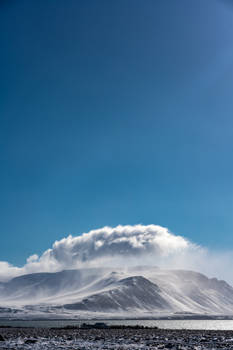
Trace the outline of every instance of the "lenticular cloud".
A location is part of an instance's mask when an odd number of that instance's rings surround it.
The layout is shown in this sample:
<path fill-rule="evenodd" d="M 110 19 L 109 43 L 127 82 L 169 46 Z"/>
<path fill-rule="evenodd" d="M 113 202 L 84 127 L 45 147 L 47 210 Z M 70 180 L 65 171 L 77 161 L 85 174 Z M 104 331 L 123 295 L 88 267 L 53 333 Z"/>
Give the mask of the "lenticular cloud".
<path fill-rule="evenodd" d="M 128 226 L 106 227 L 91 231 L 75 237 L 70 236 L 54 243 L 51 249 L 47 250 L 39 257 L 35 254 L 28 258 L 26 264 L 21 268 L 12 266 L 5 262 L 0 262 L 1 269 L 0 274 L 1 279 L 10 278 L 19 274 L 45 271 L 52 272 L 64 269 L 69 269 L 83 267 L 106 266 L 106 263 L 113 266 L 129 264 L 158 264 L 169 259 L 177 259 L 191 251 L 195 251 L 199 248 L 183 237 L 172 234 L 168 229 L 160 226 L 152 225 L 145 226 L 143 225 L 137 225 L 133 226 L 127 225 Z"/>

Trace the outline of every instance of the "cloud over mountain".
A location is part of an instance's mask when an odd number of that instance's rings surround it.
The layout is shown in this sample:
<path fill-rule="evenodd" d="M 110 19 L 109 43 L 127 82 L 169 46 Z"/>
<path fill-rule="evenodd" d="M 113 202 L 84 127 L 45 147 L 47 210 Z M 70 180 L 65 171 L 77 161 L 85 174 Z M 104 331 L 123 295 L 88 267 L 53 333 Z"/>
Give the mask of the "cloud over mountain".
<path fill-rule="evenodd" d="M 145 225 L 123 226 L 120 225 L 114 228 L 110 227 L 105 227 L 74 237 L 70 235 L 59 241 L 55 241 L 51 249 L 46 250 L 39 258 L 36 254 L 29 257 L 26 264 L 21 268 L 15 267 L 10 265 L 6 262 L 0 262 L 0 278 L 3 279 L 24 273 L 47 271 L 55 271 L 86 266 L 98 266 L 106 263 L 115 265 L 128 263 L 129 264 L 140 264 L 142 261 L 156 264 L 160 258 L 165 258 L 180 254 L 190 250 L 195 249 L 195 246 L 183 237 L 172 234 L 168 229 L 160 226 L 153 225 L 143 226 Z"/>
<path fill-rule="evenodd" d="M 184 237 L 172 233 L 166 228 L 155 225 L 136 225 L 132 226 L 128 225 L 124 226 L 120 225 L 114 228 L 110 227 L 105 227 L 98 229 L 76 236 L 69 236 L 59 241 L 55 241 L 51 249 L 47 250 L 39 257 L 36 253 L 28 258 L 26 264 L 22 267 L 13 266 L 6 262 L 0 262 L 0 280 L 6 280 L 18 275 L 39 272 L 52 272 L 70 269 L 88 267 L 111 266 L 156 265 L 161 267 L 191 269 L 207 273 L 213 276 L 226 277 L 223 272 L 223 265 L 221 261 L 229 265 L 232 259 L 230 254 L 214 253 L 194 244 Z"/>
<path fill-rule="evenodd" d="M 46 253 L 49 254 L 50 258 L 68 266 L 75 266 L 79 263 L 87 263 L 96 260 L 101 260 L 105 258 L 110 258 L 112 259 L 120 257 L 137 258 L 139 259 L 143 255 L 165 256 L 179 252 L 187 249 L 192 245 L 185 238 L 172 234 L 165 228 L 159 226 L 151 225 L 146 226 L 140 225 L 131 226 L 118 226 L 114 228 L 108 227 L 104 227 L 100 229 L 91 231 L 80 236 L 74 237 L 70 236 L 54 243 L 53 248 Z"/>

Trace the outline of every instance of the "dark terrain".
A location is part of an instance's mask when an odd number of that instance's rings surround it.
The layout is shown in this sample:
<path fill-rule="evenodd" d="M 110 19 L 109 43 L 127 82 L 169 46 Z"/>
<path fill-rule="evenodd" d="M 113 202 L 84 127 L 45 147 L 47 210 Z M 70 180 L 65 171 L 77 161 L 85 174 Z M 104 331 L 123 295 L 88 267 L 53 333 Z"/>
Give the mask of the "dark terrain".
<path fill-rule="evenodd" d="M 79 350 L 112 349 L 233 349 L 233 331 L 182 330 L 146 329 L 132 329 L 128 328 L 118 329 L 66 329 L 22 328 L 0 328 L 0 333 L 4 340 L 0 342 L 0 349 L 54 349 Z"/>

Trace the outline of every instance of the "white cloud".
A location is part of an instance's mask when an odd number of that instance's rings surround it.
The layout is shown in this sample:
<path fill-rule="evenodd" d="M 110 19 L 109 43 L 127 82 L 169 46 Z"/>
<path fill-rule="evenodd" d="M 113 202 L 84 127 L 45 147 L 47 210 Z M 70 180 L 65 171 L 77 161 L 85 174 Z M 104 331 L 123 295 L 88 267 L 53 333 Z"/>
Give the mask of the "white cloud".
<path fill-rule="evenodd" d="M 131 226 L 118 226 L 114 228 L 108 227 L 104 227 L 100 229 L 91 231 L 80 236 L 74 237 L 70 236 L 54 243 L 53 248 L 49 252 L 50 257 L 63 264 L 66 266 L 75 267 L 81 263 L 90 263 L 94 260 L 97 260 L 105 258 L 126 257 L 124 256 L 140 258 L 141 255 L 149 254 L 153 254 L 156 256 L 164 256 L 182 250 L 188 249 L 191 245 L 186 239 L 180 236 L 176 236 L 171 233 L 165 228 L 153 225 L 146 226 L 140 225 Z"/>
<path fill-rule="evenodd" d="M 7 280 L 22 273 L 22 269 L 14 266 L 10 264 L 9 263 L 4 261 L 0 261 L 0 280 L 2 281 Z"/>
<path fill-rule="evenodd" d="M 38 260 L 39 258 L 40 257 L 36 254 L 34 254 L 30 256 L 27 258 L 27 263 L 29 264 L 34 262 Z"/>
<path fill-rule="evenodd" d="M 21 268 L 13 266 L 5 262 L 0 262 L 0 280 L 5 280 L 17 275 L 38 272 L 52 272 L 67 269 L 96 266 L 142 265 L 156 265 L 164 267 L 173 268 L 193 269 L 198 271 L 209 272 L 214 276 L 221 274 L 222 269 L 218 259 L 223 256 L 219 253 L 213 254 L 202 248 L 192 243 L 184 237 L 172 234 L 167 228 L 154 225 L 136 225 L 132 226 L 128 225 L 124 226 L 118 226 L 114 228 L 110 227 L 105 227 L 74 237 L 71 235 L 59 241 L 55 241 L 51 249 L 46 250 L 40 257 L 35 254 L 29 257 L 25 265 Z M 229 262 L 228 255 L 224 255 L 225 263 Z"/>

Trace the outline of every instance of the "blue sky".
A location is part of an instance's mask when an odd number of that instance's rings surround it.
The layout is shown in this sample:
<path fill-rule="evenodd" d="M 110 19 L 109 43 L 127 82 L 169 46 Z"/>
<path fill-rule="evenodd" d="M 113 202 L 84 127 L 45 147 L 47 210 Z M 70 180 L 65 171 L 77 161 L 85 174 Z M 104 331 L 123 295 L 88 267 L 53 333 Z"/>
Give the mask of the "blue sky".
<path fill-rule="evenodd" d="M 53 1 L 5 0 L 0 3 L 0 157 L 1 161 L 0 184 L 0 226 L 1 242 L 0 259 L 21 265 L 30 254 L 43 252 L 56 240 L 70 234 L 74 235 L 107 225 L 130 224 L 155 224 L 167 227 L 174 233 L 183 235 L 192 241 L 213 248 L 230 249 L 233 244 L 233 163 L 232 159 L 233 141 L 233 9 L 227 2 L 214 0 L 147 0 Z"/>

